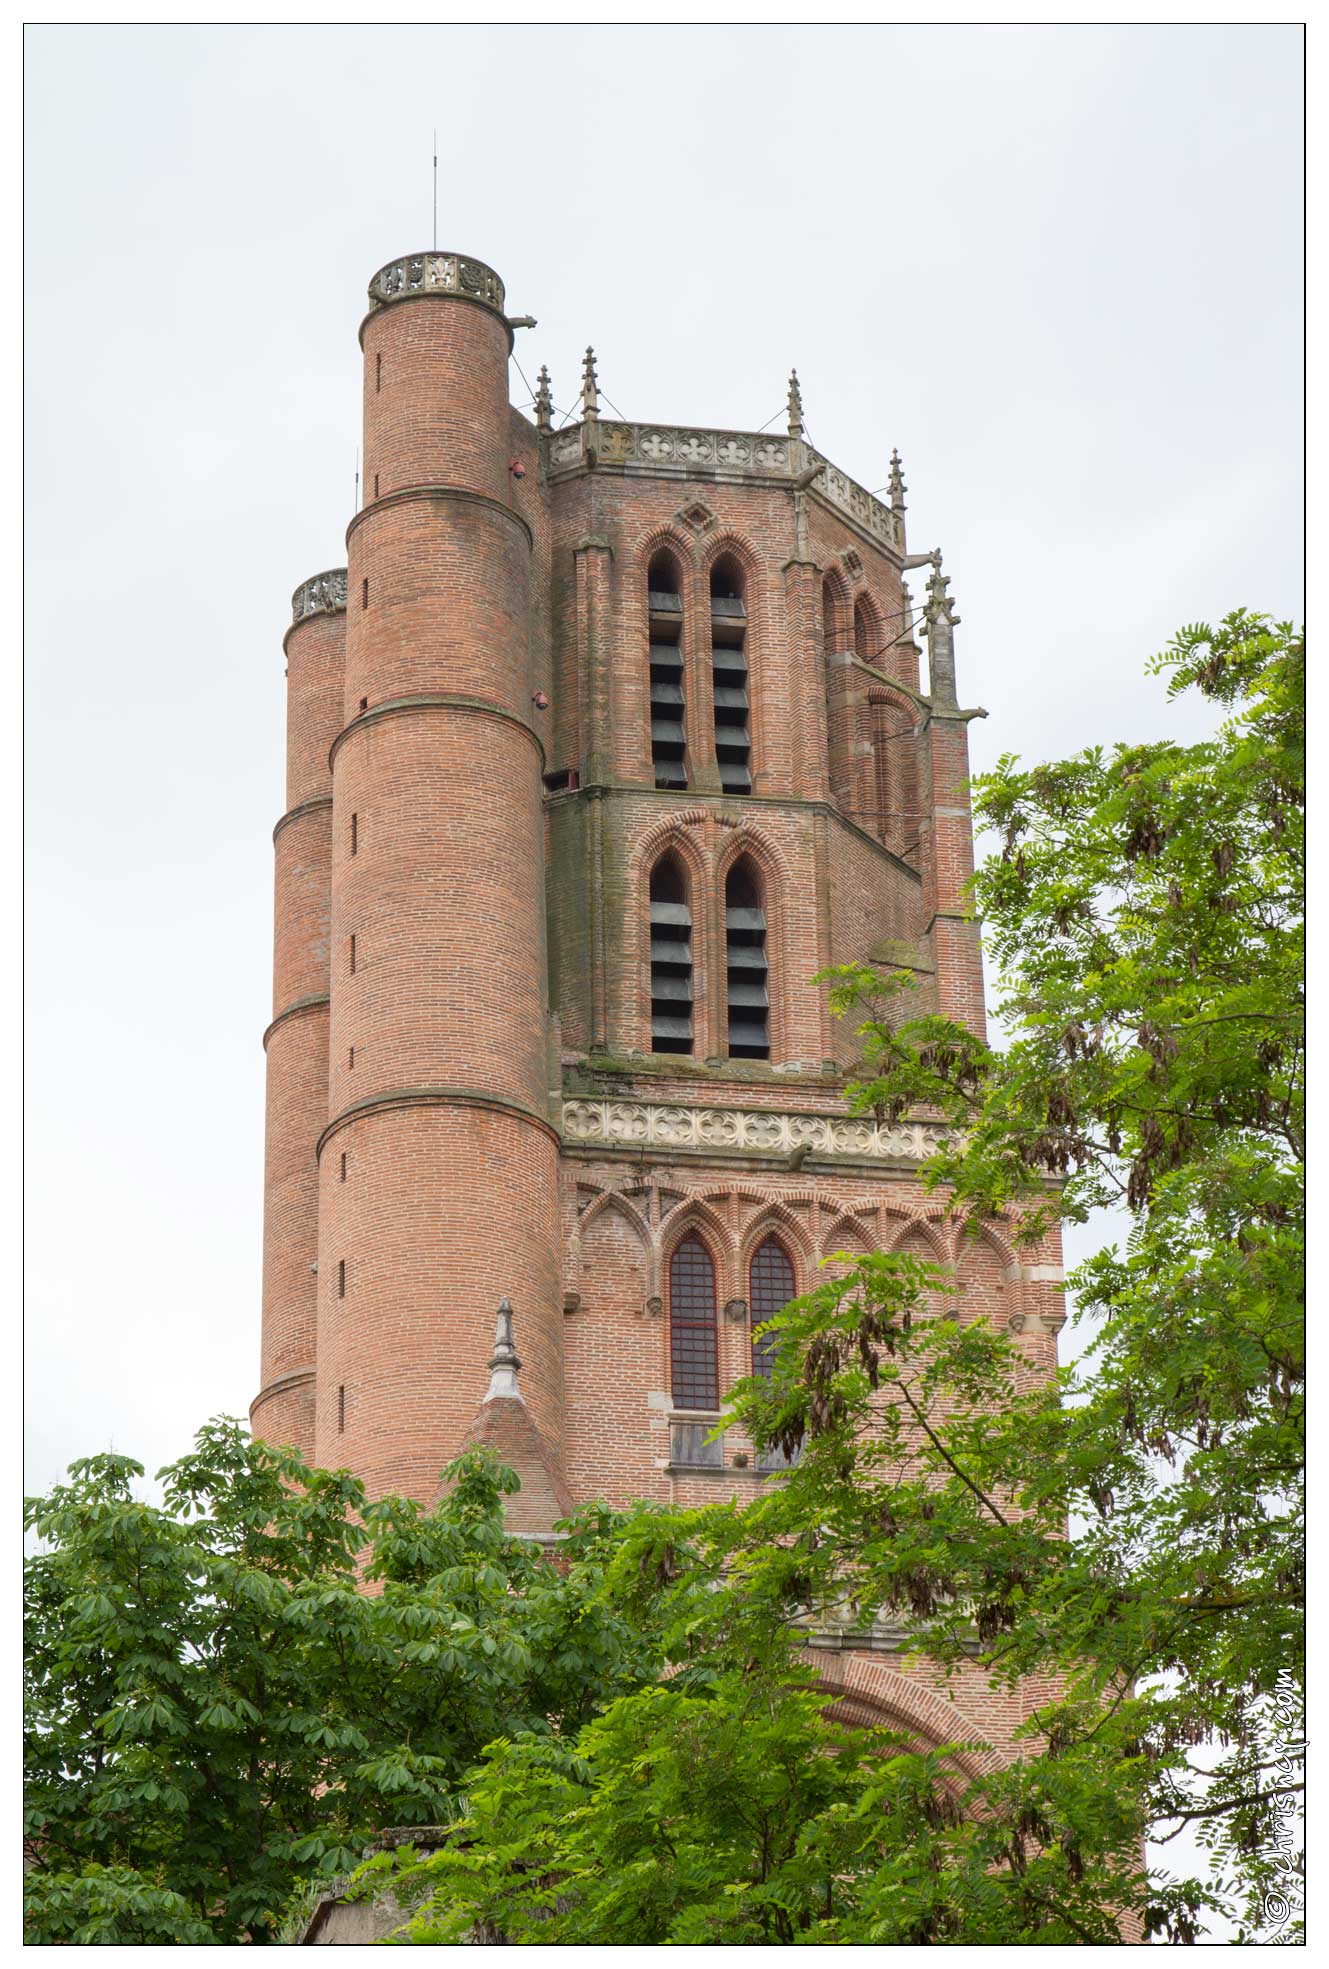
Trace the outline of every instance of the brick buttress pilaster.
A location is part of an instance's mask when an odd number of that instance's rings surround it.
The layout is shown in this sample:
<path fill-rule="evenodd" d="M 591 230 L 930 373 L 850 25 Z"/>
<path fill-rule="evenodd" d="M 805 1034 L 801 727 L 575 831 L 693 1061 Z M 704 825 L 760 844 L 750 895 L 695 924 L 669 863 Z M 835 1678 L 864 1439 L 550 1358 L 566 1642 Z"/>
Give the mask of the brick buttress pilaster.
<path fill-rule="evenodd" d="M 285 639 L 287 670 L 287 807 L 275 830 L 273 1020 L 264 1037 L 267 1077 L 261 1388 L 250 1410 L 254 1433 L 313 1454 L 318 1208 L 317 1142 L 327 1116 L 329 941 L 332 793 L 328 753 L 342 719 L 346 570 L 332 570 L 304 582 L 293 597 L 294 622 Z"/>
<path fill-rule="evenodd" d="M 969 714 L 957 704 L 953 629 L 958 620 L 938 556 L 928 587 L 925 613 L 929 652 L 930 713 L 925 751 L 928 819 L 923 839 L 924 919 L 936 962 L 937 1010 L 984 1037 L 986 1030 L 980 933 L 972 914 L 967 884 L 974 868 L 967 732 Z"/>
<path fill-rule="evenodd" d="M 442 1467 L 458 1453 L 485 1388 L 494 1305 L 507 1296 L 522 1319 L 525 1400 L 556 1456 L 563 1438 L 562 1334 L 557 1249 L 557 1133 L 548 1116 L 542 746 L 531 712 L 531 530 L 511 504 L 507 359 L 511 339 L 497 276 L 461 256 L 431 253 L 376 275 L 363 331 L 367 505 L 350 527 L 345 725 L 332 747 L 333 807 L 331 1019 L 327 1124 L 320 1143 L 317 1459 L 355 1469 L 374 1496 L 394 1491 L 432 1500 Z"/>

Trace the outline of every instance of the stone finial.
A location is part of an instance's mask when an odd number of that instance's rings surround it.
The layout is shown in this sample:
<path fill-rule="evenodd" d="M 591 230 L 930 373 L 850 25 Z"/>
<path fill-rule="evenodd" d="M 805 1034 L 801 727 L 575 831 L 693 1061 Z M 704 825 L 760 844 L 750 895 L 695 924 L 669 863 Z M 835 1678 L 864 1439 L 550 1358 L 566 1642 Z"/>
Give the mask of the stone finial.
<path fill-rule="evenodd" d="M 957 703 L 953 629 L 960 619 L 955 612 L 953 599 L 948 595 L 949 579 L 942 571 L 941 550 L 934 550 L 924 609 L 925 627 L 929 656 L 929 693 L 935 706 L 953 706 Z"/>
<path fill-rule="evenodd" d="M 500 1399 L 523 1400 L 517 1378 L 521 1365 L 513 1340 L 513 1309 L 509 1298 L 503 1297 L 498 1309 L 493 1353 L 489 1363 L 491 1379 L 484 1402 Z"/>
<path fill-rule="evenodd" d="M 598 417 L 599 401 L 598 386 L 593 348 L 588 346 L 584 357 L 582 391 L 582 410 L 584 419 L 590 420 Z"/>
<path fill-rule="evenodd" d="M 535 400 L 536 425 L 539 430 L 546 431 L 552 429 L 553 402 L 552 398 L 551 381 L 547 367 L 542 365 L 539 372 Z"/>
<path fill-rule="evenodd" d="M 904 495 L 907 490 L 907 486 L 903 479 L 901 460 L 897 449 L 893 449 L 891 459 L 891 467 L 888 485 L 891 509 L 900 513 L 906 510 Z"/>
<path fill-rule="evenodd" d="M 801 391 L 796 369 L 790 373 L 788 396 L 788 433 L 791 438 L 800 438 L 804 435 L 803 413 Z"/>
<path fill-rule="evenodd" d="M 954 599 L 946 593 L 951 579 L 942 572 L 942 555 L 940 550 L 934 550 L 932 557 L 932 571 L 927 584 L 927 599 L 925 611 L 930 622 L 935 617 L 942 617 L 953 626 L 961 620 L 954 610 Z"/>

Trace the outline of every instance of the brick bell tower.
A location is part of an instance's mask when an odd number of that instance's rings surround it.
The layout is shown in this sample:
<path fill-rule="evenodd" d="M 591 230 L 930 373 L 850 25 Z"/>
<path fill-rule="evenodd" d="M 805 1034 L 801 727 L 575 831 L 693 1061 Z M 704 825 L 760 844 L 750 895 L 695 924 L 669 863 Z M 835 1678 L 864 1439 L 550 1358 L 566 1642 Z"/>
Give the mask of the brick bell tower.
<path fill-rule="evenodd" d="M 1021 1255 L 997 1228 L 967 1241 L 918 1181 L 931 1127 L 849 1117 L 842 1097 L 854 1036 L 831 1018 L 816 973 L 856 958 L 909 973 L 922 1004 L 983 1027 L 981 949 L 963 897 L 972 862 L 966 710 L 956 693 L 955 610 L 939 553 L 907 551 L 904 474 L 894 455 L 883 503 L 809 445 L 796 375 L 781 430 L 752 433 L 604 419 L 594 355 L 586 351 L 577 403 L 558 409 L 544 369 L 528 417 L 507 401 L 514 327 L 497 274 L 465 255 L 433 251 L 390 263 L 373 277 L 363 328 L 365 505 L 348 527 L 348 566 L 303 583 L 288 634 L 288 810 L 277 825 L 275 1013 L 269 1031 L 262 1387 L 251 1412 L 256 1432 L 357 1472 L 371 1491 L 436 1496 L 439 1470 L 467 1441 L 493 1442 L 524 1478 L 512 1523 L 541 1534 L 574 1502 L 744 1498 L 776 1474 L 737 1431 L 706 1441 L 734 1379 L 764 1364 L 752 1331 L 839 1251 L 907 1250 L 954 1269 L 964 1313 L 986 1313 L 1015 1335 L 1030 1377 L 1052 1371 L 1062 1316 L 1059 1249 Z M 943 1742 L 970 1727 L 998 1742 L 1024 1709 L 973 1687 L 966 1720 L 901 1658 L 904 1636 L 883 1630 L 822 1636 L 826 1676 L 854 1703 Z M 905 576 L 924 567 L 927 597 L 916 609 Z"/>

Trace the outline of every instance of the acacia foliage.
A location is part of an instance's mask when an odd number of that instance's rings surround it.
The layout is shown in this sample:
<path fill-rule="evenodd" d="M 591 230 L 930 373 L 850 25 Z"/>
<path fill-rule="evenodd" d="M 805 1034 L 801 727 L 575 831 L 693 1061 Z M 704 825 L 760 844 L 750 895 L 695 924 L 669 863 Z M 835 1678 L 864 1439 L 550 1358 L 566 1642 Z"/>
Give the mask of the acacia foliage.
<path fill-rule="evenodd" d="M 571 1732 L 605 1700 L 652 1671 L 648 1642 L 593 1596 L 613 1522 L 592 1509 L 570 1525 L 561 1573 L 532 1544 L 505 1533 L 501 1505 L 518 1481 L 487 1452 L 469 1451 L 445 1472 L 449 1486 L 433 1511 L 393 1497 L 372 1504 L 350 1474 L 312 1469 L 294 1454 L 247 1439 L 236 1423 L 216 1420 L 198 1433 L 194 1452 L 164 1471 L 161 1506 L 134 1496 L 141 1467 L 125 1456 L 97 1455 L 72 1466 L 67 1482 L 26 1507 L 37 1548 L 26 1566 L 25 1899 L 29 1941 L 271 1941 L 296 1882 L 325 1880 L 355 1866 L 380 1828 L 441 1821 L 454 1812 L 457 1784 L 487 1742 L 508 1732 Z"/>
<path fill-rule="evenodd" d="M 1254 1935 L 1266 1900 L 1285 1886 L 1276 1839 L 1298 1807 L 1304 1654 L 1304 640 L 1291 625 L 1238 611 L 1217 627 L 1188 626 L 1154 662 L 1173 695 L 1199 692 L 1218 713 L 1215 735 L 1195 744 L 1119 745 L 1027 771 L 1008 758 L 976 785 L 975 816 L 1001 844 L 976 875 L 974 897 L 1001 980 L 1000 1051 L 940 1017 L 912 1014 L 906 980 L 850 969 L 836 979 L 837 1006 L 857 1020 L 864 1062 L 855 1105 L 897 1114 L 921 1104 L 951 1124 L 950 1144 L 928 1171 L 956 1209 L 1033 1240 L 1048 1223 L 1115 1206 L 1131 1220 L 1125 1247 L 1099 1251 L 1069 1281 L 1090 1338 L 1080 1364 L 1043 1403 L 1014 1402 L 976 1445 L 971 1422 L 951 1432 L 957 1467 L 984 1492 L 982 1553 L 949 1585 L 974 1602 L 994 1667 L 1062 1673 L 1066 1697 L 1048 1717 L 1046 1742 L 1118 1764 L 1155 1839 L 1194 1824 L 1210 1849 L 1226 1907 Z M 1007 1492 L 1021 1501 L 1019 1524 L 1000 1523 L 996 1499 Z M 1030 1524 L 1043 1540 L 1030 1565 Z"/>

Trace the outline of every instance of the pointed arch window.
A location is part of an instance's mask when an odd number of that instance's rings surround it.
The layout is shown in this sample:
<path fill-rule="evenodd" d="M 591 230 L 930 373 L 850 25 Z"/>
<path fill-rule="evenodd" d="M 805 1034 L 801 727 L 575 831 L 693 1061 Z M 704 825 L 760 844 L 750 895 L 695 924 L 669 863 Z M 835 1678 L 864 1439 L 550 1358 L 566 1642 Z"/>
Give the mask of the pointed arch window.
<path fill-rule="evenodd" d="M 683 606 L 680 574 L 673 556 L 663 551 L 652 557 L 647 576 L 649 634 L 651 747 L 656 789 L 683 790 L 689 785 L 686 752 L 684 677 L 682 642 Z"/>
<path fill-rule="evenodd" d="M 729 1056 L 767 1059 L 770 1055 L 769 1012 L 769 974 L 766 943 L 766 921 L 760 883 L 750 859 L 744 856 L 731 867 L 725 882 L 725 904 L 727 975 L 727 1051 Z"/>
<path fill-rule="evenodd" d="M 710 573 L 712 670 L 716 753 L 723 792 L 729 794 L 748 795 L 752 791 L 749 680 L 747 656 L 747 618 L 742 571 L 732 556 L 723 554 L 715 563 Z"/>
<path fill-rule="evenodd" d="M 693 1049 L 693 1004 L 692 921 L 686 881 L 677 857 L 668 852 L 652 868 L 649 886 L 651 1005 L 651 1048 L 654 1053 L 691 1054 Z"/>
<path fill-rule="evenodd" d="M 761 1244 L 753 1255 L 749 1272 L 749 1307 L 753 1334 L 752 1349 L 754 1374 L 770 1379 L 773 1370 L 776 1345 L 773 1335 L 757 1336 L 756 1329 L 776 1315 L 795 1295 L 793 1266 L 783 1245 L 771 1236 Z"/>
<path fill-rule="evenodd" d="M 714 1266 L 706 1246 L 698 1235 L 690 1234 L 675 1248 L 670 1265 L 671 1392 L 674 1404 L 679 1408 L 711 1412 L 718 1407 L 716 1293 Z"/>

